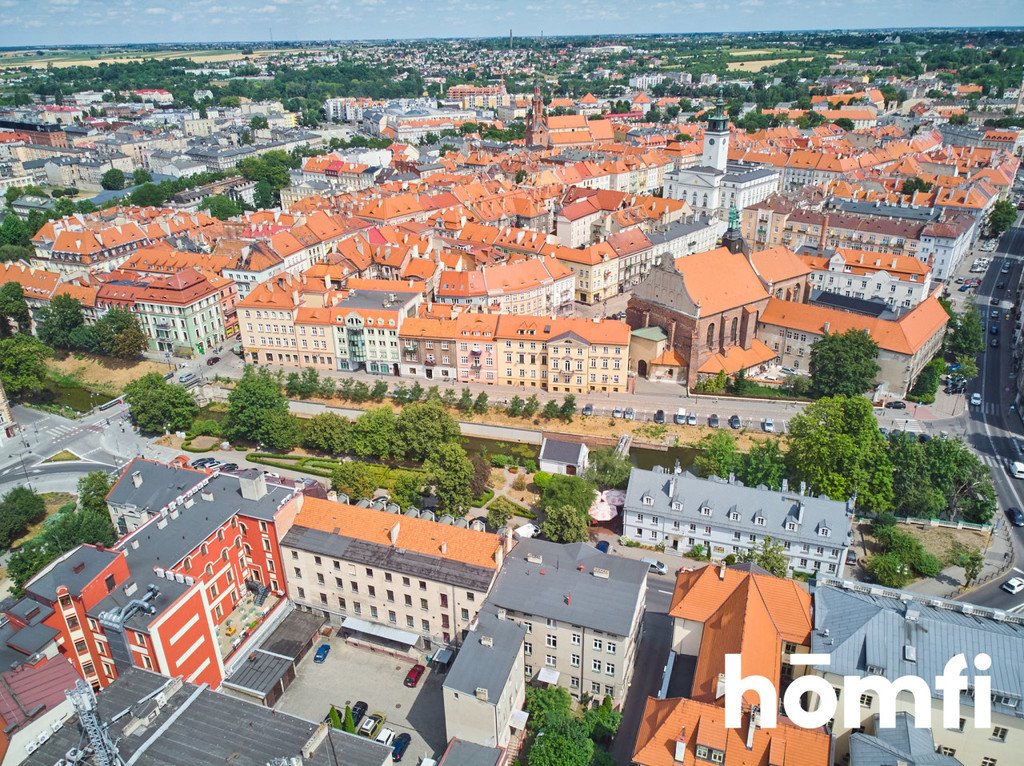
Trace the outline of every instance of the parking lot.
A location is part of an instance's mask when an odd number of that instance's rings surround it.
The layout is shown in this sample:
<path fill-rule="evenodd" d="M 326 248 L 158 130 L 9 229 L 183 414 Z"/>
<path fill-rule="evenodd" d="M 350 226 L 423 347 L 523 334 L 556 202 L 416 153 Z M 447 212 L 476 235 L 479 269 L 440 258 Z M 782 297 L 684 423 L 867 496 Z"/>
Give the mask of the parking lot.
<path fill-rule="evenodd" d="M 343 718 L 345 706 L 361 700 L 368 704 L 368 713 L 381 712 L 387 716 L 386 727 L 398 733 L 409 732 L 413 741 L 403 759 L 403 763 L 417 764 L 422 756 L 435 757 L 444 751 L 446 740 L 442 692 L 443 675 L 428 669 L 416 689 L 406 688 L 403 683 L 411 664 L 388 655 L 350 646 L 332 637 L 330 654 L 322 665 L 313 663 L 314 651 L 309 652 L 299 665 L 295 679 L 278 702 L 275 709 L 313 721 L 323 721 L 333 703 Z"/>

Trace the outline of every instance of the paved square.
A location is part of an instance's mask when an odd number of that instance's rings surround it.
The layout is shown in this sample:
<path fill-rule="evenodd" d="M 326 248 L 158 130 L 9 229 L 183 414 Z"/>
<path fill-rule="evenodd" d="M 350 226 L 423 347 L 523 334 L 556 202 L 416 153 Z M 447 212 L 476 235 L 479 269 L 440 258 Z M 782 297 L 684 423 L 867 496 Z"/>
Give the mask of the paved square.
<path fill-rule="evenodd" d="M 330 638 L 331 651 L 325 663 L 318 665 L 313 663 L 314 650 L 309 652 L 299 665 L 295 679 L 278 702 L 276 709 L 313 721 L 322 721 L 333 704 L 343 716 L 345 705 L 361 700 L 368 704 L 368 713 L 381 712 L 387 716 L 386 726 L 398 734 L 404 732 L 412 734 L 412 742 L 402 762 L 416 764 L 422 756 L 439 757 L 446 745 L 442 687 L 444 676 L 428 668 L 416 689 L 406 688 L 403 683 L 412 663 L 366 649 L 349 646 L 339 639 Z"/>

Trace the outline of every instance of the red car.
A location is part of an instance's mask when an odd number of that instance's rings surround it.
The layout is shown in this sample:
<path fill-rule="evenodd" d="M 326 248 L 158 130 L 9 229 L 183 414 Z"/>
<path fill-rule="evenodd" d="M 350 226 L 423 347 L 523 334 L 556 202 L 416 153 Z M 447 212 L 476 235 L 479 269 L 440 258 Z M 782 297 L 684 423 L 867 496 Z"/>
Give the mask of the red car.
<path fill-rule="evenodd" d="M 425 671 L 425 667 L 420 664 L 416 664 L 409 671 L 404 681 L 404 685 L 411 688 L 416 687 L 418 684 L 420 679 Z"/>

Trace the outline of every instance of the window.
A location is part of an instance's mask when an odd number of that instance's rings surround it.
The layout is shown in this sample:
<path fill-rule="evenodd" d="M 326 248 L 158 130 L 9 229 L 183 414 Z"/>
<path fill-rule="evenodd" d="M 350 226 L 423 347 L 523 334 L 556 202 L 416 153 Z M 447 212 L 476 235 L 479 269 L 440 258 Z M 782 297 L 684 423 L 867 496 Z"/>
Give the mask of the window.
<path fill-rule="evenodd" d="M 555 655 L 547 654 L 545 663 L 547 667 L 556 667 L 557 663 L 557 659 Z"/>
<path fill-rule="evenodd" d="M 320 595 L 320 600 L 322 604 L 326 605 L 328 602 L 328 598 L 326 593 L 322 593 L 318 594 Z"/>
<path fill-rule="evenodd" d="M 577 677 L 570 677 L 570 685 L 572 689 L 579 689 L 580 685 L 580 679 Z"/>
<path fill-rule="evenodd" d="M 940 746 L 938 749 L 939 754 L 944 755 L 951 756 L 955 756 L 956 750 L 952 748 L 945 746 Z"/>
<path fill-rule="evenodd" d="M 992 739 L 999 740 L 997 741 L 1005 742 L 1008 733 L 1008 729 L 1001 727 L 994 727 L 992 735 Z"/>
<path fill-rule="evenodd" d="M 602 663 L 600 659 L 592 660 L 592 670 L 597 673 L 600 673 L 602 669 Z"/>
<path fill-rule="evenodd" d="M 603 647 L 603 641 L 600 639 L 593 639 L 593 649 L 596 651 L 602 651 Z"/>
<path fill-rule="evenodd" d="M 601 693 L 601 684 L 598 682 L 592 682 L 591 687 L 592 693 L 596 695 Z"/>
<path fill-rule="evenodd" d="M 607 653 L 611 654 L 615 654 L 617 650 L 617 646 L 615 642 L 608 641 L 606 645 L 606 649 Z"/>
<path fill-rule="evenodd" d="M 615 667 L 614 663 L 605 663 L 605 675 L 615 675 Z"/>
<path fill-rule="evenodd" d="M 552 634 L 546 634 L 546 646 L 549 648 L 557 648 L 557 636 Z"/>
<path fill-rule="evenodd" d="M 524 656 L 532 656 L 532 643 L 528 642 L 524 642 Z"/>
<path fill-rule="evenodd" d="M 982 758 L 981 766 L 996 766 L 997 760 L 993 757 L 986 756 Z"/>
<path fill-rule="evenodd" d="M 297 587 L 297 594 L 300 599 L 304 599 L 305 597 L 304 589 L 301 587 Z"/>
<path fill-rule="evenodd" d="M 79 619 L 75 616 L 71 616 L 67 618 L 67 627 L 71 630 L 75 630 L 79 629 L 80 625 Z"/>
<path fill-rule="evenodd" d="M 83 654 L 87 652 L 87 644 L 85 640 L 79 640 L 74 643 L 75 650 L 79 654 Z"/>
<path fill-rule="evenodd" d="M 577 646 L 581 644 L 581 634 L 575 632 L 571 634 L 571 644 Z"/>
<path fill-rule="evenodd" d="M 873 699 L 872 695 L 862 694 L 860 697 L 860 705 L 863 707 L 871 707 L 873 703 Z"/>
<path fill-rule="evenodd" d="M 528 676 L 532 676 L 532 665 L 524 665 L 524 674 Z"/>
<path fill-rule="evenodd" d="M 572 667 L 576 668 L 580 667 L 581 660 L 580 655 L 576 654 L 572 654 L 570 657 L 570 663 Z"/>
<path fill-rule="evenodd" d="M 370 609 L 371 618 L 376 619 L 378 618 L 378 610 L 376 606 L 371 606 Z"/>

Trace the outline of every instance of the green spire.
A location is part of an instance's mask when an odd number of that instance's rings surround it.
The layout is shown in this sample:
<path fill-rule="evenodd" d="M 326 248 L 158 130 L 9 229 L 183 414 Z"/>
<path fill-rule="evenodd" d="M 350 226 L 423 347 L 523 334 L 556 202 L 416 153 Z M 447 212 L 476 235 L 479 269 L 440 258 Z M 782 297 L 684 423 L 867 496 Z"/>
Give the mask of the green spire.
<path fill-rule="evenodd" d="M 734 203 L 730 208 L 729 213 L 729 230 L 739 230 L 739 213 Z"/>

